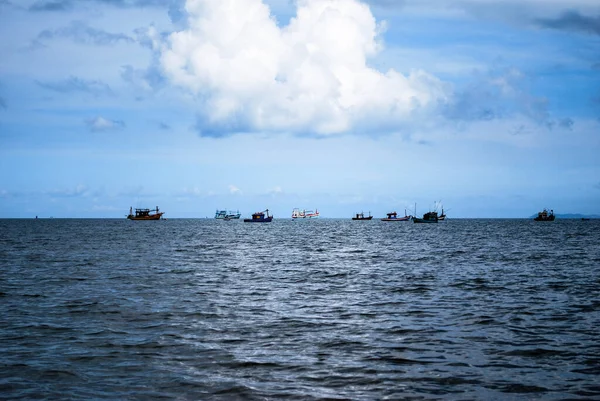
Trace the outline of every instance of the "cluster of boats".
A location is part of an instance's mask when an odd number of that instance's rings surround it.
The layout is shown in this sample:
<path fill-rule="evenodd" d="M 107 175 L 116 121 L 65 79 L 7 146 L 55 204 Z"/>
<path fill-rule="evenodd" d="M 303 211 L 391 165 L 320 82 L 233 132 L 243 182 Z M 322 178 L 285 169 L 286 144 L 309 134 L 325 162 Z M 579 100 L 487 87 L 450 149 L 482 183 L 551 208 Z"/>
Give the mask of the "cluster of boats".
<path fill-rule="evenodd" d="M 437 223 L 438 221 L 442 221 L 446 219 L 446 215 L 444 212 L 443 207 L 440 215 L 437 211 L 431 211 L 424 214 L 422 218 L 418 218 L 414 216 L 406 214 L 406 209 L 404 216 L 398 216 L 397 212 L 393 211 L 394 212 L 387 213 L 387 217 L 381 219 L 381 221 L 392 222 L 401 222 L 412 221 L 415 223 Z M 374 218 L 369 211 L 369 216 L 365 216 L 362 212 L 357 214 L 351 220 L 371 220 Z"/>
<path fill-rule="evenodd" d="M 440 216 L 436 211 L 424 213 L 423 218 L 417 218 L 411 215 L 407 215 L 405 210 L 405 216 L 398 216 L 396 211 L 388 213 L 386 218 L 382 218 L 381 221 L 412 221 L 416 223 L 435 223 L 446 218 L 442 207 L 442 212 Z M 137 208 L 135 210 L 135 215 L 132 207 L 126 219 L 135 220 L 161 220 L 164 212 L 160 212 L 157 205 L 156 210 Z M 319 214 L 318 210 L 313 211 L 304 209 L 294 208 L 291 215 L 292 219 L 318 218 Z M 262 211 L 253 213 L 251 218 L 244 219 L 243 222 L 272 222 L 273 216 L 269 214 L 269 210 Z M 241 216 L 240 211 L 216 210 L 215 219 L 222 220 L 239 220 Z M 368 217 L 361 212 L 352 217 L 352 220 L 372 220 L 373 217 L 369 211 Z"/>
<path fill-rule="evenodd" d="M 430 211 L 426 213 L 420 218 L 406 214 L 406 208 L 404 216 L 399 216 L 395 211 L 387 213 L 387 217 L 381 219 L 381 221 L 391 222 L 412 221 L 415 223 L 436 223 L 446 219 L 446 215 L 442 206 L 440 215 L 437 211 Z M 164 213 L 160 211 L 157 205 L 155 209 L 136 208 L 134 214 L 134 210 L 131 206 L 127 219 L 134 220 L 161 220 Z M 319 213 L 316 208 L 315 211 L 303 209 L 294 208 L 291 215 L 292 219 L 298 219 L 315 218 L 319 217 Z M 253 213 L 251 218 L 243 220 L 245 222 L 271 222 L 273 218 L 268 209 L 264 211 Z M 215 219 L 228 220 L 239 220 L 242 214 L 238 211 L 216 210 Z M 536 221 L 555 221 L 555 215 L 553 210 L 544 209 L 533 219 Z M 373 218 L 370 212 L 367 216 L 362 212 L 352 217 L 352 220 L 372 220 Z"/>

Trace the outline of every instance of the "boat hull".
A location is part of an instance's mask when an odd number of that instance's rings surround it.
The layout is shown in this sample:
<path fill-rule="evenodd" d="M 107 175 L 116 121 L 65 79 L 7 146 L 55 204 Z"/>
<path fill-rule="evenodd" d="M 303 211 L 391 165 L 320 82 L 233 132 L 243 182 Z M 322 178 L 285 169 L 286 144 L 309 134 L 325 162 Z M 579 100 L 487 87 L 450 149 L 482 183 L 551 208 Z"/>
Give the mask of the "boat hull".
<path fill-rule="evenodd" d="M 419 218 L 413 218 L 413 222 L 416 223 L 438 223 L 438 219 L 430 220 Z"/>
<path fill-rule="evenodd" d="M 361 218 L 353 217 L 352 220 L 372 220 L 373 217 L 371 216 L 369 217 L 363 217 Z"/>
<path fill-rule="evenodd" d="M 136 217 L 132 215 L 127 216 L 127 219 L 138 221 L 153 220 L 160 220 L 163 214 L 164 213 L 159 213 L 157 214 L 148 216 L 140 217 Z"/>
<path fill-rule="evenodd" d="M 555 216 L 553 215 L 543 218 L 544 217 L 538 217 L 534 218 L 534 221 L 553 221 L 555 220 Z"/>
<path fill-rule="evenodd" d="M 410 221 L 411 219 L 411 217 L 409 215 L 408 217 L 392 218 L 382 218 L 381 221 Z"/>
<path fill-rule="evenodd" d="M 266 217 L 268 218 L 258 219 L 244 219 L 244 222 L 249 223 L 266 223 L 271 222 L 273 217 Z"/>

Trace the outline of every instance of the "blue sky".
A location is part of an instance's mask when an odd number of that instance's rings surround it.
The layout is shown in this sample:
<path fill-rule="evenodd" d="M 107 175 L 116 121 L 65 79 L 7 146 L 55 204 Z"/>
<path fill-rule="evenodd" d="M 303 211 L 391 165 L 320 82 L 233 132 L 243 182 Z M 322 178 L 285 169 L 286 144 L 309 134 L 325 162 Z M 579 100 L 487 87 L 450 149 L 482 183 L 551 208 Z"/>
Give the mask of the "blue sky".
<path fill-rule="evenodd" d="M 548 206 L 558 213 L 600 213 L 600 4 L 595 0 L 448 1 L 438 0 L 163 0 L 0 0 L 0 217 L 125 217 L 130 207 L 160 207 L 168 217 L 212 217 L 216 208 L 237 209 L 244 215 L 268 208 L 278 217 L 289 217 L 293 208 L 319 209 L 323 217 L 349 217 L 360 210 L 381 216 L 390 211 L 416 208 L 420 215 L 441 201 L 451 217 L 527 217 Z"/>

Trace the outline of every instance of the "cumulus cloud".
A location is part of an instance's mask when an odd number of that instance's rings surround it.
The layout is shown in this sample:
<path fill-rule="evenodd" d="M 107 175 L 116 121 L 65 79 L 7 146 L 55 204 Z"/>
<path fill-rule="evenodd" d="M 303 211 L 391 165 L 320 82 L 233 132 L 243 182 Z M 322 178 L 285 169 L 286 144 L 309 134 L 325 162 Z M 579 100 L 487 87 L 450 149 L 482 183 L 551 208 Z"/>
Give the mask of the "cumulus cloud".
<path fill-rule="evenodd" d="M 380 34 L 382 27 L 375 19 L 368 5 L 357 0 L 298 0 L 296 15 L 286 27 L 279 27 L 263 0 L 188 0 L 185 7 L 188 17 L 187 29 L 170 34 L 161 51 L 160 60 L 164 73 L 170 81 L 196 95 L 199 104 L 197 129 L 204 135 L 217 137 L 234 132 L 268 131 L 277 132 L 313 133 L 322 135 L 335 134 L 372 127 L 371 121 L 384 126 L 391 126 L 411 119 L 414 115 L 436 107 L 447 100 L 449 87 L 435 77 L 421 70 L 415 70 L 406 75 L 392 69 L 381 72 L 369 66 L 367 61 L 381 50 Z"/>
<path fill-rule="evenodd" d="M 97 116 L 99 117 L 92 118 L 85 121 L 89 129 L 93 132 L 97 132 L 112 131 L 122 129 L 125 127 L 125 122 L 118 120 L 113 120 L 107 119 L 103 117 Z"/>

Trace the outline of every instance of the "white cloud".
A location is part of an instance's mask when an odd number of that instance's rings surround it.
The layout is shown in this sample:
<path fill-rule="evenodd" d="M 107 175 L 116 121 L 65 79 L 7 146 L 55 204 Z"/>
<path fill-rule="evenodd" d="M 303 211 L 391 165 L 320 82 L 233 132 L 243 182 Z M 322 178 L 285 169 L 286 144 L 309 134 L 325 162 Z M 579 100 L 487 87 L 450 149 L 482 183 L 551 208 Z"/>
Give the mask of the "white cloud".
<path fill-rule="evenodd" d="M 94 118 L 86 120 L 86 123 L 90 129 L 94 132 L 98 132 L 115 130 L 124 128 L 125 126 L 124 122 L 122 121 L 106 119 L 106 118 L 99 116 Z"/>
<path fill-rule="evenodd" d="M 160 60 L 165 74 L 171 82 L 190 91 L 200 99 L 199 128 L 206 135 L 217 136 L 238 131 L 283 131 L 334 134 L 353 130 L 357 127 L 369 128 L 371 121 L 376 121 L 379 127 L 409 120 L 415 111 L 422 111 L 446 100 L 449 88 L 434 76 L 418 69 L 404 75 L 392 69 L 386 72 L 380 72 L 368 66 L 367 60 L 380 50 L 379 34 L 381 29 L 367 5 L 357 0 L 298 0 L 296 17 L 285 27 L 278 27 L 263 0 L 187 0 L 186 9 L 189 16 L 187 29 L 170 35 L 162 50 Z"/>
<path fill-rule="evenodd" d="M 240 189 L 233 185 L 229 185 L 229 190 L 230 194 L 242 194 L 242 191 Z"/>
<path fill-rule="evenodd" d="M 268 190 L 268 193 L 273 196 L 283 194 L 283 190 L 280 186 L 276 186 Z"/>

